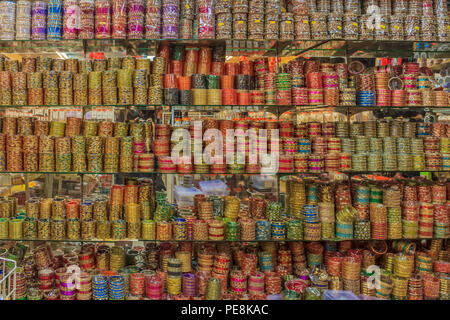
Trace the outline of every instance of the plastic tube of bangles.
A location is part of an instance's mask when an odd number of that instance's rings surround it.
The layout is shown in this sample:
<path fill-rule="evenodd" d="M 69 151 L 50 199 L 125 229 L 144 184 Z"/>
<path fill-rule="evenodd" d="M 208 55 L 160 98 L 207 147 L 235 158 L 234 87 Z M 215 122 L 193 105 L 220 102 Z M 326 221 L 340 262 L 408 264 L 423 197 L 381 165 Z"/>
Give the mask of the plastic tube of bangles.
<path fill-rule="evenodd" d="M 46 34 L 46 26 L 47 6 L 47 2 L 41 1 L 34 1 L 32 5 L 32 9 L 31 13 L 32 17 L 31 34 L 31 40 L 45 40 Z"/>
<path fill-rule="evenodd" d="M 49 0 L 47 8 L 48 9 L 47 18 L 47 40 L 61 40 L 62 22 L 62 4 L 61 0 Z"/>
<path fill-rule="evenodd" d="M 247 37 L 247 14 L 243 13 L 233 13 L 233 23 L 232 21 L 233 29 L 233 38 L 236 39 L 246 39 Z"/>
<path fill-rule="evenodd" d="M 95 0 L 95 39 L 109 39 L 111 36 L 111 0 Z"/>
<path fill-rule="evenodd" d="M 214 30 L 215 24 L 214 19 L 215 15 L 214 10 L 214 0 L 200 0 L 196 1 L 197 7 L 197 15 L 198 39 L 215 39 L 215 28 Z"/>
<path fill-rule="evenodd" d="M 294 25 L 295 31 L 295 39 L 302 40 L 307 40 L 311 38 L 310 29 L 309 16 L 307 15 L 295 16 L 295 17 L 295 27 Z"/>
<path fill-rule="evenodd" d="M 232 35 L 233 17 L 231 13 L 218 13 L 216 19 L 216 31 L 217 33 L 216 38 L 219 39 L 228 39 L 232 38 Z"/>
<path fill-rule="evenodd" d="M 178 38 L 178 30 L 179 8 L 179 4 L 177 0 L 162 0 L 162 39 L 174 39 Z"/>
<path fill-rule="evenodd" d="M 161 35 L 161 0 L 147 0 L 146 3 L 145 29 L 146 34 L 145 35 L 145 39 L 159 39 Z"/>
<path fill-rule="evenodd" d="M 127 35 L 127 0 L 112 0 L 111 7 L 112 16 L 111 27 L 111 33 L 112 31 L 111 37 L 114 39 L 125 39 Z"/>
<path fill-rule="evenodd" d="M 212 75 L 221 76 L 224 74 L 224 62 L 220 62 L 214 61 L 211 64 L 211 73 Z"/>
<path fill-rule="evenodd" d="M 80 14 L 78 4 L 78 0 L 64 0 L 63 5 L 63 39 L 76 39 L 78 34 Z"/>
<path fill-rule="evenodd" d="M 79 26 L 78 35 L 79 39 L 94 39 L 94 28 L 95 22 L 94 18 L 95 4 L 94 5 L 95 0 L 79 0 L 79 15 L 80 13 L 79 22 Z"/>
<path fill-rule="evenodd" d="M 2 23 L 2 28 L 0 31 L 0 40 L 14 40 L 15 32 L 15 24 L 16 4 L 14 1 L 2 1 L 0 4 L 0 20 Z"/>
<path fill-rule="evenodd" d="M 17 0 L 15 27 L 16 31 L 15 40 L 29 40 L 31 35 L 31 1 L 19 0 L 18 2 Z"/>
<path fill-rule="evenodd" d="M 197 284 L 196 275 L 193 273 L 185 273 L 183 276 L 183 281 L 182 285 L 183 289 L 183 295 L 187 296 L 188 297 L 192 297 L 196 296 L 197 292 Z"/>
<path fill-rule="evenodd" d="M 308 103 L 311 105 L 322 105 L 324 101 L 323 100 L 323 89 L 308 89 Z"/>

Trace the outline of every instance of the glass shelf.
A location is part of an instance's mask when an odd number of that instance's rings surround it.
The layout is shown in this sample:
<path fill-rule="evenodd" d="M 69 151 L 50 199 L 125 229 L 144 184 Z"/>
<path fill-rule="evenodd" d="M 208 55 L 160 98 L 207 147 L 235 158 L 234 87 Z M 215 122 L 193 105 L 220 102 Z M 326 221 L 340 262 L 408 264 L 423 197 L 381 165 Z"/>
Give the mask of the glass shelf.
<path fill-rule="evenodd" d="M 278 46 L 279 50 L 278 52 L 279 56 L 305 55 L 312 57 L 345 58 L 345 57 L 356 58 L 395 57 L 412 57 L 416 54 L 423 54 L 438 57 L 446 53 L 450 52 L 450 42 L 438 41 L 415 41 L 401 40 L 397 41 L 389 40 L 355 40 L 333 39 L 327 40 L 312 40 L 285 42 L 285 43 L 280 42 Z"/>
<path fill-rule="evenodd" d="M 296 107 L 292 105 L 228 105 L 194 105 L 172 104 L 148 104 L 144 105 L 134 104 L 126 104 L 128 105 L 121 104 L 113 105 L 109 104 L 107 105 L 0 105 L 0 108 L 18 108 L 16 109 L 25 108 L 43 108 L 41 107 L 50 108 L 120 108 L 129 108 L 144 109 L 156 107 L 178 107 L 201 108 L 209 108 L 207 107 L 215 108 L 226 107 L 230 108 L 249 107 L 265 107 L 263 108 L 271 107 L 275 108 L 288 107 Z M 316 106 L 310 106 L 313 107 L 318 107 Z"/>
<path fill-rule="evenodd" d="M 97 39 L 83 40 L 79 39 L 69 40 L 0 40 L 0 51 L 6 53 L 25 53 L 38 54 L 62 51 L 70 53 L 79 53 L 100 52 L 122 54 L 126 50 L 128 54 L 137 55 L 155 55 L 157 47 L 161 45 L 214 46 L 225 46 L 227 55 L 247 55 L 290 56 L 305 53 L 327 57 L 361 56 L 365 54 L 373 57 L 374 55 L 409 56 L 415 53 L 431 53 L 436 54 L 450 52 L 450 41 L 421 41 L 399 40 L 351 40 L 326 38 L 328 39 L 282 40 L 201 39 Z"/>
<path fill-rule="evenodd" d="M 412 171 L 403 171 L 397 170 L 389 171 L 383 170 L 385 171 L 351 171 L 333 172 L 311 173 L 278 173 L 276 174 L 264 173 L 264 175 L 276 175 L 281 177 L 298 176 L 303 176 L 314 175 L 312 176 L 327 174 L 343 174 L 352 176 L 361 175 L 387 175 L 395 173 L 408 174 L 419 174 L 424 172 L 437 173 L 446 173 L 450 172 L 450 170 L 442 170 L 432 171 L 428 170 Z"/>
<path fill-rule="evenodd" d="M 128 55 L 156 55 L 157 49 L 160 45 L 210 46 L 221 46 L 226 48 L 227 55 L 250 55 L 256 53 L 260 55 L 276 56 L 277 50 L 277 40 L 266 40 L 256 41 L 252 40 L 220 39 L 91 39 L 87 40 L 77 39 L 71 40 L 0 40 L 0 51 L 7 53 L 37 54 L 48 53 L 54 53 L 60 51 L 76 54 L 80 57 L 85 53 L 96 52 L 100 52 L 122 56 L 125 50 Z"/>
<path fill-rule="evenodd" d="M 92 242 L 96 243 L 101 242 L 111 243 L 118 242 L 124 242 L 129 241 L 136 242 L 138 241 L 162 243 L 166 242 L 175 243 L 189 242 L 198 243 L 206 243 L 204 242 L 213 243 L 227 242 L 230 243 L 248 243 L 271 242 L 308 242 L 327 241 L 332 242 L 355 241 L 389 241 L 402 240 L 415 241 L 426 240 L 449 239 L 447 238 L 413 238 L 385 239 L 381 240 L 381 239 L 323 239 L 315 241 L 307 240 L 294 240 L 290 239 L 278 240 L 157 240 L 135 239 L 78 239 L 71 240 L 71 239 L 56 240 L 54 239 L 16 239 L 10 238 L 0 239 L 0 241 L 13 241 L 36 242 L 42 241 L 47 242 Z"/>
<path fill-rule="evenodd" d="M 195 172 L 187 173 L 180 173 L 176 172 L 172 173 L 156 171 L 150 172 L 90 172 L 86 171 L 82 172 L 75 172 L 71 171 L 67 172 L 59 172 L 51 171 L 53 172 L 35 171 L 0 171 L 0 175 L 7 174 L 40 174 L 63 175 L 116 175 L 120 174 L 135 175 L 204 175 L 202 176 L 229 175 L 241 174 L 248 175 L 273 175 L 286 176 L 309 175 L 336 174 L 362 175 L 373 174 L 380 174 L 403 173 L 411 174 L 424 172 L 439 173 L 443 173 L 450 172 L 450 170 L 434 170 L 436 171 L 425 170 L 413 171 L 415 170 L 407 171 L 395 170 L 389 171 L 383 170 L 381 171 L 335 171 L 313 172 L 308 172 L 276 173 L 270 172 L 259 173 L 251 172 L 237 172 L 233 173 L 229 172 L 225 173 L 199 173 Z"/>
<path fill-rule="evenodd" d="M 382 109 L 391 110 L 420 110 L 424 109 L 435 110 L 443 110 L 448 109 L 450 112 L 450 106 L 391 106 L 363 106 L 357 105 L 347 106 L 339 105 L 341 106 L 318 105 L 276 105 L 278 104 L 270 105 L 265 104 L 253 105 L 194 105 L 172 104 L 150 104 L 142 105 L 136 104 L 118 105 L 114 105 L 108 104 L 110 105 L 0 105 L 0 109 L 44 108 L 81 109 L 103 108 L 128 109 L 126 108 L 142 109 L 146 109 L 158 107 L 169 107 L 192 108 L 202 109 L 213 108 L 250 108 L 254 107 L 261 108 L 297 108 L 304 111 L 308 111 L 309 110 L 314 111 L 322 109 L 332 109 L 335 111 L 351 109 L 365 111 Z"/>
<path fill-rule="evenodd" d="M 423 106 L 418 107 L 406 106 L 401 107 L 395 106 L 373 106 L 369 107 L 363 106 L 341 106 L 331 107 L 314 108 L 313 106 L 309 106 L 304 109 L 298 107 L 298 112 L 305 112 L 322 111 L 326 108 L 327 111 L 333 112 L 337 112 L 350 115 L 351 116 L 363 112 L 379 110 L 379 111 L 391 113 L 400 113 L 405 111 L 412 112 L 426 112 L 443 113 L 447 114 L 450 113 L 450 107 Z"/>
<path fill-rule="evenodd" d="M 414 112 L 431 112 L 450 113 L 450 106 L 446 107 L 428 106 L 417 106 L 419 107 L 411 106 L 361 106 L 357 105 L 349 106 L 296 106 L 292 105 L 290 111 L 306 112 L 327 111 L 331 112 L 348 113 L 352 115 L 362 112 L 378 110 L 389 112 L 402 112 L 407 111 Z"/>
<path fill-rule="evenodd" d="M 110 38 L 108 39 L 72 39 L 50 40 L 0 40 L 0 45 L 7 44 L 22 44 L 26 43 L 32 44 L 52 46 L 60 44 L 61 45 L 73 45 L 78 43 L 96 46 L 106 45 L 129 44 L 142 44 L 151 45 L 158 44 L 169 45 L 174 44 L 197 45 L 225 45 L 230 43 L 235 45 L 239 43 L 256 44 L 264 45 L 267 49 L 279 43 L 293 42 L 289 40 L 268 40 L 262 39 L 258 40 L 242 39 L 235 39 L 231 38 L 225 39 L 197 39 L 193 38 L 165 39 L 126 39 Z M 305 40 L 308 41 L 317 41 L 315 40 Z M 324 39 L 324 41 L 329 39 Z"/>

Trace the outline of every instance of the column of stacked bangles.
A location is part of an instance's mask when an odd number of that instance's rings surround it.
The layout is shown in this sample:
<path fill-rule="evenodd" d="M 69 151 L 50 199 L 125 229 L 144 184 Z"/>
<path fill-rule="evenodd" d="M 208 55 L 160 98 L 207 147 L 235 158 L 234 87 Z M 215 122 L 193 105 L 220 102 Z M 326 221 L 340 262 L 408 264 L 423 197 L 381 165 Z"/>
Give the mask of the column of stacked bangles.
<path fill-rule="evenodd" d="M 340 241 L 352 239 L 364 240 L 431 239 L 447 239 L 449 235 L 449 206 L 450 192 L 449 183 L 422 179 L 398 180 L 376 183 L 369 180 L 353 180 L 349 182 L 336 182 L 313 178 L 300 179 L 293 177 L 288 180 L 285 206 L 273 199 L 265 199 L 253 196 L 242 200 L 235 196 L 206 196 L 202 193 L 186 195 L 175 204 L 169 204 L 162 192 L 154 192 L 152 180 L 140 179 L 126 185 L 112 185 L 110 196 L 93 195 L 83 200 L 60 196 L 53 198 L 33 198 L 26 201 L 25 208 L 19 207 L 15 197 L 3 198 L 0 202 L 0 239 L 80 241 L 84 240 L 109 241 L 131 239 L 166 241 L 238 241 L 303 240 L 307 241 L 336 240 Z"/>
<path fill-rule="evenodd" d="M 0 256 L 17 258 L 21 266 L 17 268 L 16 299 L 23 300 L 214 300 L 222 299 L 229 300 L 314 300 L 344 298 L 356 300 L 382 299 L 403 300 L 449 300 L 449 277 L 450 269 L 448 245 L 442 240 L 430 240 L 425 243 L 412 241 L 317 242 L 205 243 L 182 242 L 178 244 L 164 242 L 158 243 L 148 242 L 143 245 L 126 246 L 118 244 L 63 244 L 59 243 L 38 245 L 33 250 L 24 243 L 0 248 Z M 81 269 L 79 286 L 74 285 L 66 272 L 75 266 Z M 380 284 L 374 287 L 370 281 L 374 266 L 380 267 Z"/>
<path fill-rule="evenodd" d="M 343 0 L 310 2 L 298 0 L 289 5 L 279 0 L 271 0 L 269 5 L 262 1 L 192 0 L 160 0 L 66 0 L 34 1 L 23 0 L 19 1 L 2 1 L 0 5 L 1 19 L 4 23 L 0 36 L 0 40 L 46 40 L 101 39 L 197 39 L 276 40 L 340 39 L 357 40 L 373 40 L 449 41 L 449 23 L 447 2 L 442 0 L 428 1 L 406 1 L 400 0 L 375 2 L 354 0 L 348 1 Z M 370 5 L 376 3 L 380 22 L 380 28 L 371 28 L 367 26 L 371 18 Z M 72 21 L 79 19 L 79 26 Z"/>
<path fill-rule="evenodd" d="M 400 120 L 383 120 L 360 122 L 317 122 L 301 123 L 290 121 L 261 121 L 205 119 L 189 126 L 173 126 L 162 124 L 155 124 L 151 120 L 120 122 L 85 120 L 69 116 L 65 121 L 48 121 L 25 117 L 3 117 L 0 138 L 0 171 L 15 172 L 88 172 L 95 173 L 140 172 L 221 174 L 226 173 L 305 173 L 381 171 L 447 171 L 450 167 L 450 125 L 446 122 L 411 122 Z M 206 150 L 210 142 L 194 140 L 195 127 L 201 125 L 200 131 L 207 134 L 209 129 L 218 129 L 222 135 L 223 141 L 222 157 L 216 155 L 208 164 L 206 156 L 194 164 L 194 146 L 186 154 L 174 152 L 179 149 L 179 144 L 200 144 L 200 151 Z M 258 149 L 268 147 L 268 155 L 278 153 L 278 168 L 263 162 Z M 184 129 L 190 137 L 181 139 L 176 134 L 178 129 Z M 234 130 L 236 138 L 227 142 L 227 130 Z M 231 161 L 225 155 L 230 152 L 237 152 Z M 243 162 L 239 161 L 239 154 L 242 150 Z M 254 150 L 249 146 L 256 143 L 258 147 Z M 262 128 L 271 133 L 264 136 Z M 278 137 L 271 134 L 278 129 Z M 250 131 L 256 132 L 254 136 L 248 135 Z"/>
<path fill-rule="evenodd" d="M 374 65 L 366 65 L 357 59 L 349 63 L 327 63 L 311 59 L 294 59 L 276 69 L 268 58 L 246 59 L 239 62 L 226 62 L 225 47 L 166 46 L 162 44 L 155 59 L 127 57 L 114 57 L 100 60 L 54 59 L 43 56 L 35 58 L 25 57 L 21 61 L 0 57 L 0 105 L 4 106 L 101 105 L 191 105 L 198 106 L 217 105 L 244 106 L 285 105 L 308 106 L 417 107 L 449 107 L 448 93 L 442 87 L 431 68 L 436 66 L 432 59 L 422 59 L 417 62 L 405 62 L 400 59 L 377 59 Z"/>

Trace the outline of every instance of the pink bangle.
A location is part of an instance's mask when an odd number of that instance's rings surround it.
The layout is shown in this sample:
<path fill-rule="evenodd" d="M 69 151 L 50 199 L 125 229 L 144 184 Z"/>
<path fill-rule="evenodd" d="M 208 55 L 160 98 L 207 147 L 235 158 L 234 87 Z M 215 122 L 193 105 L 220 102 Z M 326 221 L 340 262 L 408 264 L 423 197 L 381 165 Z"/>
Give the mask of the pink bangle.
<path fill-rule="evenodd" d="M 92 292 L 90 291 L 77 291 L 78 294 L 89 294 Z"/>
<path fill-rule="evenodd" d="M 250 286 L 249 285 L 248 289 L 254 291 L 259 291 L 264 292 L 264 288 L 263 287 L 259 288 L 254 287 Z"/>

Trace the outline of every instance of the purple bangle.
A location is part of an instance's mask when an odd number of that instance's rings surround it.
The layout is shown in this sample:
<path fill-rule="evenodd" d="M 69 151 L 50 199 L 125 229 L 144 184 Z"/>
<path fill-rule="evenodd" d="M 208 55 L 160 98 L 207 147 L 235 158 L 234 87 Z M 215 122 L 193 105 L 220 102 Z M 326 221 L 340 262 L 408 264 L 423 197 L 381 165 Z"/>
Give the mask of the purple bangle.
<path fill-rule="evenodd" d="M 75 284 L 73 283 L 66 283 L 60 282 L 60 286 L 67 288 L 70 288 L 75 286 Z"/>
<path fill-rule="evenodd" d="M 46 15 L 46 9 L 44 8 L 36 8 L 32 9 L 32 15 L 38 14 L 45 15 Z"/>
<path fill-rule="evenodd" d="M 163 14 L 172 13 L 176 14 L 177 16 L 179 11 L 178 9 L 178 6 L 176 5 L 164 5 L 163 8 Z"/>
<path fill-rule="evenodd" d="M 176 26 L 169 25 L 167 26 L 163 26 L 163 34 L 167 35 L 171 35 L 173 33 L 178 33 L 178 27 Z"/>
<path fill-rule="evenodd" d="M 75 294 L 75 291 L 60 291 L 61 294 L 66 296 L 70 296 Z"/>

